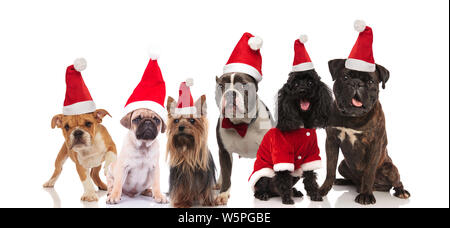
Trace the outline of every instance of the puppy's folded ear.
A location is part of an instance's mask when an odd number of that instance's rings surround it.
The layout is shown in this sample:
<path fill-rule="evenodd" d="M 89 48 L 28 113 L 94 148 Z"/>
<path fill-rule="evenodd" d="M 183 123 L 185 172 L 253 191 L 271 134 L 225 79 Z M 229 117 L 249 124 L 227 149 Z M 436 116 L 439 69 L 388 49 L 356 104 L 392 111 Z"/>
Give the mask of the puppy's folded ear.
<path fill-rule="evenodd" d="M 196 115 L 202 116 L 206 116 L 207 114 L 206 96 L 207 95 L 202 95 L 194 104 L 197 111 Z"/>
<path fill-rule="evenodd" d="M 390 76 L 390 74 L 388 70 L 382 66 L 378 64 L 376 64 L 376 72 L 378 73 L 379 81 L 382 82 L 382 88 L 385 89 L 385 84 L 388 80 Z"/>
<path fill-rule="evenodd" d="M 167 127 L 164 121 L 162 119 L 161 121 L 161 133 L 165 133 Z"/>
<path fill-rule="evenodd" d="M 134 111 L 130 112 L 123 117 L 120 121 L 121 125 L 128 129 L 132 128 L 131 127 L 131 117 L 133 112 Z"/>
<path fill-rule="evenodd" d="M 94 112 L 94 116 L 99 124 L 100 123 L 101 123 L 103 118 L 107 115 L 111 117 L 111 116 L 106 110 L 102 109 L 98 109 Z"/>
<path fill-rule="evenodd" d="M 288 85 L 289 81 L 278 91 L 278 95 L 276 103 L 276 108 L 275 117 L 277 121 L 276 128 L 282 131 L 288 131 L 297 129 L 299 126 L 304 125 L 304 120 L 301 118 L 297 118 L 298 114 L 298 106 L 292 103 L 291 98 L 290 100 Z"/>
<path fill-rule="evenodd" d="M 175 99 L 170 96 L 169 95 L 167 100 L 166 107 L 166 108 L 169 114 L 173 113 L 174 109 L 175 111 L 176 104 Z"/>
<path fill-rule="evenodd" d="M 332 80 L 335 81 L 337 79 L 339 71 L 343 69 L 345 66 L 345 59 L 333 59 L 335 60 L 330 60 L 328 63 L 330 73 L 332 77 Z"/>
<path fill-rule="evenodd" d="M 56 127 L 61 128 L 62 126 L 62 120 L 63 114 L 59 114 L 55 115 L 52 119 L 51 124 L 51 128 L 54 129 Z"/>

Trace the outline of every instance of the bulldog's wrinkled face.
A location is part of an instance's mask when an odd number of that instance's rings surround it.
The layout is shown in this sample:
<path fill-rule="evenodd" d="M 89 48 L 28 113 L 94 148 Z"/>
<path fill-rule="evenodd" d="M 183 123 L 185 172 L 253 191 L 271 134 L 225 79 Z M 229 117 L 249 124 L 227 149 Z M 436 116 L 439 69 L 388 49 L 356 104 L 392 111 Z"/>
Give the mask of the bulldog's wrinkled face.
<path fill-rule="evenodd" d="M 389 77 L 389 72 L 383 67 L 379 65 L 376 65 L 376 72 L 364 72 L 352 70 L 345 68 L 345 59 L 337 59 L 329 62 L 330 71 L 335 82 L 333 88 L 337 106 L 343 116 L 360 117 L 370 112 L 378 101 L 379 93 L 379 83 L 382 83 L 383 89 Z"/>
<path fill-rule="evenodd" d="M 131 112 L 124 116 L 121 121 L 122 125 L 127 128 L 134 133 L 137 140 L 145 140 L 143 141 L 154 140 L 158 136 L 159 132 L 164 133 L 166 128 L 165 124 L 160 116 L 151 110 L 142 108 L 143 109 L 138 109 Z"/>
<path fill-rule="evenodd" d="M 67 115 L 59 114 L 54 116 L 51 124 L 52 128 L 56 127 L 61 128 L 64 136 L 66 144 L 70 150 L 71 149 L 76 150 L 91 146 L 94 139 L 96 135 L 96 129 L 98 125 L 102 122 L 103 117 L 110 114 L 106 110 L 100 109 L 92 113 L 83 114 L 79 115 Z"/>
<path fill-rule="evenodd" d="M 243 73 L 228 73 L 223 75 L 219 78 L 216 77 L 216 90 L 215 97 L 216 103 L 220 110 L 221 116 L 232 119 L 247 118 L 254 118 L 254 115 L 256 115 L 257 93 L 258 88 L 255 79 L 248 75 Z"/>

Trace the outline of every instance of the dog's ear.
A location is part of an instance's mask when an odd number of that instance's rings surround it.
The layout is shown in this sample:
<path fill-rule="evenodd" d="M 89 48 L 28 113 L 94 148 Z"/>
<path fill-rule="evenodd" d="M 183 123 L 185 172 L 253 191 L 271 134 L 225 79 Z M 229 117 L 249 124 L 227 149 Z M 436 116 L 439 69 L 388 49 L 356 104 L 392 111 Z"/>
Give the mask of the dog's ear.
<path fill-rule="evenodd" d="M 61 128 L 62 126 L 62 120 L 63 114 L 59 114 L 55 115 L 52 119 L 51 124 L 51 128 L 54 129 L 56 127 Z"/>
<path fill-rule="evenodd" d="M 275 117 L 277 121 L 276 126 L 279 130 L 284 131 L 296 130 L 300 126 L 305 124 L 302 118 L 298 118 L 298 106 L 292 104 L 292 100 L 289 97 L 287 85 L 290 82 L 288 82 L 279 90 L 276 104 L 276 108 Z"/>
<path fill-rule="evenodd" d="M 167 102 L 166 104 L 166 108 L 169 114 L 170 114 L 175 110 L 176 102 L 171 96 L 168 96 Z"/>
<path fill-rule="evenodd" d="M 378 76 L 381 83 L 382 81 L 382 88 L 385 89 L 385 84 L 388 80 L 390 76 L 390 74 L 388 70 L 384 67 L 378 64 L 376 64 L 376 71 L 378 74 Z"/>
<path fill-rule="evenodd" d="M 314 128 L 322 128 L 326 127 L 330 113 L 332 105 L 333 100 L 331 91 L 326 84 L 321 81 L 320 80 L 319 84 L 317 96 L 318 96 L 318 100 L 316 104 L 316 106 L 313 110 L 311 115 L 314 119 L 313 122 Z"/>
<path fill-rule="evenodd" d="M 103 118 L 107 115 L 111 117 L 111 116 L 106 110 L 102 109 L 98 109 L 93 113 L 94 115 L 94 116 L 98 123 L 101 123 Z"/>
<path fill-rule="evenodd" d="M 123 117 L 120 121 L 121 125 L 128 129 L 132 128 L 131 127 L 131 117 L 133 113 L 133 112 L 134 111 L 130 112 Z"/>
<path fill-rule="evenodd" d="M 220 83 L 221 81 L 219 77 L 217 75 L 216 77 L 216 83 Z"/>
<path fill-rule="evenodd" d="M 163 120 L 161 120 L 161 133 L 165 133 L 167 126 Z"/>
<path fill-rule="evenodd" d="M 194 104 L 197 111 L 196 114 L 202 116 L 206 116 L 207 114 L 207 108 L 206 99 L 206 95 L 202 95 Z"/>
<path fill-rule="evenodd" d="M 330 60 L 328 63 L 330 73 L 332 77 L 332 79 L 334 82 L 337 78 L 339 71 L 343 69 L 345 66 L 345 59 L 333 59 L 335 60 Z"/>

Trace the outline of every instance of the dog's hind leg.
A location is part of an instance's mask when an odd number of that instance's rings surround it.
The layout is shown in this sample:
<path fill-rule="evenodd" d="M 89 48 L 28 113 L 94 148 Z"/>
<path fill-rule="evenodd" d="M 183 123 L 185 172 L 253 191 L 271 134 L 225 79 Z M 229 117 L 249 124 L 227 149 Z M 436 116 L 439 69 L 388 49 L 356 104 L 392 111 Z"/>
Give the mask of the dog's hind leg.
<path fill-rule="evenodd" d="M 232 168 L 232 155 L 225 150 L 224 148 L 220 147 L 219 153 L 219 157 L 221 169 L 221 173 L 222 181 L 219 195 L 216 198 L 216 204 L 221 205 L 226 205 L 229 197 L 230 197 L 231 178 Z"/>
<path fill-rule="evenodd" d="M 53 173 L 51 177 L 43 186 L 45 188 L 50 188 L 54 187 L 55 184 L 62 171 L 62 168 L 64 164 L 68 157 L 68 152 L 67 148 L 65 144 L 63 144 L 59 152 L 55 161 L 55 168 Z"/>
<path fill-rule="evenodd" d="M 295 187 L 292 188 L 293 195 L 293 197 L 298 198 L 299 198 L 303 197 L 303 193 L 295 188 Z M 295 186 L 298 181 L 300 180 L 300 177 L 294 177 L 293 180 L 293 186 Z"/>
<path fill-rule="evenodd" d="M 99 174 L 101 170 L 101 165 L 97 167 L 91 169 L 90 175 L 92 179 L 96 186 L 98 186 L 99 190 L 105 191 L 107 190 L 107 186 L 103 183 L 99 176 Z"/>
<path fill-rule="evenodd" d="M 377 191 L 389 191 L 393 186 L 395 193 L 394 191 L 394 196 L 395 196 L 399 198 L 406 199 L 410 197 L 410 193 L 406 190 L 405 190 L 401 181 L 400 180 L 400 176 L 397 168 L 392 162 L 389 157 L 386 162 L 384 162 L 382 166 L 377 170 L 376 181 L 375 179 L 374 190 Z"/>
<path fill-rule="evenodd" d="M 345 178 L 339 178 L 335 179 L 334 184 L 337 185 L 341 186 L 356 185 L 353 181 L 352 182 L 353 177 L 350 170 L 347 165 L 345 161 L 344 159 L 340 164 L 338 168 L 339 173 Z"/>
<path fill-rule="evenodd" d="M 255 191 L 254 193 L 254 197 L 260 200 L 265 201 L 266 201 L 273 197 L 279 196 L 279 194 L 278 194 L 272 189 L 274 185 L 273 182 L 273 178 L 265 177 L 261 177 L 257 182 L 254 187 Z"/>

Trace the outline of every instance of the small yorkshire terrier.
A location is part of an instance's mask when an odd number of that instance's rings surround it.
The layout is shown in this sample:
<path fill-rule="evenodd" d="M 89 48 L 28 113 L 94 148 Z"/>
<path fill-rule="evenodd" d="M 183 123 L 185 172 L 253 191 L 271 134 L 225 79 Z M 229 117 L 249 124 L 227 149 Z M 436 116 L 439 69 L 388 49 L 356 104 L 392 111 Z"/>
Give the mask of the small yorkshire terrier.
<path fill-rule="evenodd" d="M 172 205 L 178 208 L 183 208 L 190 207 L 197 203 L 204 206 L 214 206 L 214 199 L 213 188 L 216 184 L 215 175 L 215 165 L 211 154 L 207 146 L 208 130 L 208 122 L 206 114 L 206 95 L 201 96 L 194 105 L 189 92 L 186 106 L 186 99 L 183 99 L 181 93 L 178 105 L 173 98 L 169 96 L 167 103 L 168 114 L 167 147 L 166 160 L 169 160 L 170 169 L 169 188 L 169 193 Z"/>

